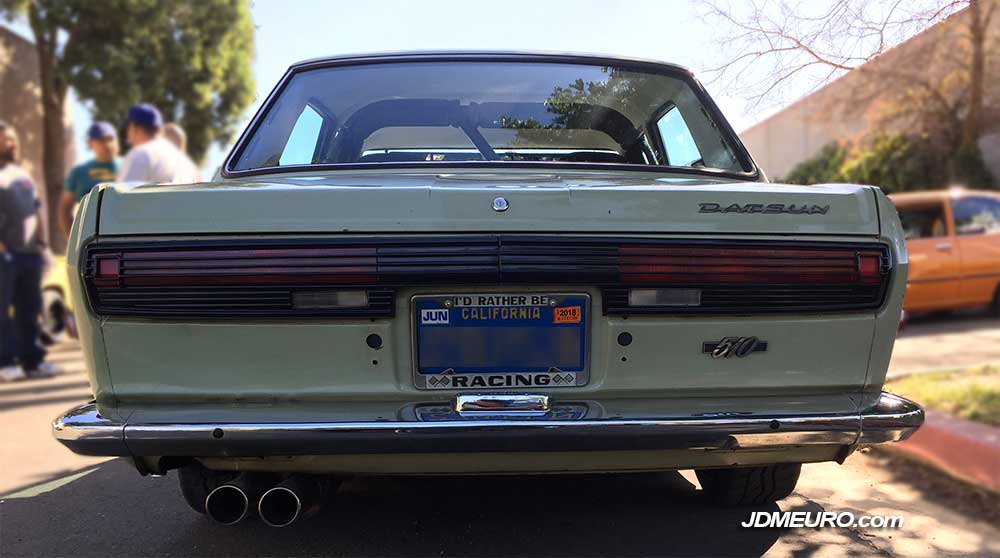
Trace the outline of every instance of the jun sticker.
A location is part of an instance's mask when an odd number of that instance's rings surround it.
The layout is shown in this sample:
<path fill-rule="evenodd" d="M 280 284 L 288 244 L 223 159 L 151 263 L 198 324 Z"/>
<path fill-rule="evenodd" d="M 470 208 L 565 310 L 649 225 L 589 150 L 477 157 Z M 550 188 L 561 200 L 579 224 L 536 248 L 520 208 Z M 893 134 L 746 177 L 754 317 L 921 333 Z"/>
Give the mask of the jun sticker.
<path fill-rule="evenodd" d="M 449 309 L 421 309 L 421 324 L 449 324 Z"/>

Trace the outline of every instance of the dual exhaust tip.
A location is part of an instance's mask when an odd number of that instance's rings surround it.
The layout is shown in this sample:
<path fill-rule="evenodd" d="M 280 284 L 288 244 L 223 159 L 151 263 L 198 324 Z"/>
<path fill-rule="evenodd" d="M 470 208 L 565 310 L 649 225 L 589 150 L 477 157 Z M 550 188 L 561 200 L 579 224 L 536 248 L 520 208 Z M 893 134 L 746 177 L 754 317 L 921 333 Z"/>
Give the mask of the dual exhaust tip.
<path fill-rule="evenodd" d="M 310 517 L 319 512 L 329 492 L 331 483 L 327 478 L 303 475 L 294 475 L 275 485 L 265 476 L 244 474 L 230 482 L 217 487 L 209 493 L 205 501 L 205 511 L 210 518 L 223 525 L 234 525 L 251 515 L 256 515 L 267 525 L 273 527 L 283 527 L 288 526 L 300 519 Z"/>

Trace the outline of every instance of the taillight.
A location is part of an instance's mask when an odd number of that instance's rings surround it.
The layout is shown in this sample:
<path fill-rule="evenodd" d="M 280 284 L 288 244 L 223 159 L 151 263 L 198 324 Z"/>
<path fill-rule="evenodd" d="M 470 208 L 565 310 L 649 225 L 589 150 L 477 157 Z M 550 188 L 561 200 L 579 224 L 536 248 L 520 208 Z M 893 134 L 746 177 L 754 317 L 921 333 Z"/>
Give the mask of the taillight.
<path fill-rule="evenodd" d="M 605 314 L 743 313 L 810 312 L 872 309 L 881 306 L 892 266 L 887 246 L 871 243 L 731 241 L 637 238 L 507 235 L 419 236 L 309 239 L 283 245 L 276 239 L 260 241 L 187 241 L 172 243 L 102 243 L 91 246 L 85 257 L 85 275 L 94 311 L 103 315 L 234 316 L 393 316 L 398 288 L 458 285 L 482 288 L 554 285 L 601 289 Z"/>
<path fill-rule="evenodd" d="M 712 312 L 718 313 L 871 308 L 880 304 L 889 273 L 888 251 L 883 248 L 807 247 L 679 246 L 661 246 L 649 244 L 618 246 L 617 262 L 621 287 L 604 291 L 606 312 L 616 314 L 641 313 L 647 314 Z"/>
<path fill-rule="evenodd" d="M 809 283 L 844 284 L 879 281 L 882 275 L 881 260 L 883 256 L 880 251 L 794 249 L 790 248 L 766 249 L 758 248 L 668 247 L 624 245 L 620 247 L 618 264 L 622 283 L 688 284 L 710 283 L 793 284 Z"/>
<path fill-rule="evenodd" d="M 105 254 L 95 258 L 94 271 L 94 279 L 93 281 L 96 286 L 118 286 L 121 268 L 121 257 L 117 254 Z"/>

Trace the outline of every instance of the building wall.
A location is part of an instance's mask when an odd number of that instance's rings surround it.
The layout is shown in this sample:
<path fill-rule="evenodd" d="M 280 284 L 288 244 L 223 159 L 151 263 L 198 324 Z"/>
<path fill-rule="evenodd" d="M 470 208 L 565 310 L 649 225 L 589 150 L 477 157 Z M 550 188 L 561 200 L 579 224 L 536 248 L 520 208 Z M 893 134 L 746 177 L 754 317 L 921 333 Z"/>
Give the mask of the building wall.
<path fill-rule="evenodd" d="M 40 188 L 44 183 L 42 169 L 43 134 L 41 95 L 38 72 L 38 62 L 37 53 L 32 43 L 5 27 L 0 26 L 0 118 L 16 129 L 20 144 L 21 165 L 30 173 Z M 68 104 L 64 118 L 66 137 L 66 164 L 71 165 L 75 159 L 72 122 Z"/>
<path fill-rule="evenodd" d="M 799 163 L 814 156 L 823 147 L 832 142 L 849 142 L 858 140 L 881 125 L 880 112 L 883 108 L 878 97 L 872 95 L 873 80 L 854 71 L 850 72 L 740 133 L 741 138 L 759 165 L 771 179 L 781 179 Z M 943 53 L 958 41 L 962 41 L 962 19 L 966 14 L 960 13 L 906 41 L 868 64 L 877 71 L 881 68 L 898 68 L 905 72 L 919 66 L 922 76 L 944 76 L 950 69 L 945 62 L 932 62 L 944 59 Z M 986 135 L 980 143 L 985 160 L 995 176 L 1000 176 L 1000 140 L 994 134 Z M 1000 96 L 1000 84 L 987 79 L 987 98 Z M 994 36 L 1000 36 L 1000 17 L 994 17 L 991 27 Z M 885 131 L 897 131 L 905 127 L 905 122 L 897 121 Z M 900 87 L 906 84 L 886 83 L 885 87 Z"/>

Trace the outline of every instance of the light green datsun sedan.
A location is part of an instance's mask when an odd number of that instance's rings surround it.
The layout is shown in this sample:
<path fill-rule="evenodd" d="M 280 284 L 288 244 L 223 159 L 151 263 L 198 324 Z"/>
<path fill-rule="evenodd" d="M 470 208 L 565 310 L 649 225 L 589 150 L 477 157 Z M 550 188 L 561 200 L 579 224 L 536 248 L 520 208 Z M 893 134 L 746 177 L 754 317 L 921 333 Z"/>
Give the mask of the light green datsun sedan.
<path fill-rule="evenodd" d="M 593 56 L 497 53 L 410 53 L 311 60 L 291 66 L 236 144 L 215 181 L 188 185 L 105 185 L 83 200 L 70 241 L 71 290 L 95 399 L 54 421 L 55 437 L 78 454 L 128 457 L 143 475 L 177 470 L 183 494 L 192 508 L 228 525 L 254 514 L 279 527 L 315 511 L 344 475 L 621 472 L 695 469 L 708 499 L 730 505 L 763 503 L 786 497 L 795 486 L 802 463 L 845 459 L 860 446 L 906 439 L 923 422 L 923 411 L 911 402 L 881 391 L 899 319 L 908 266 L 902 231 L 894 208 L 877 188 L 854 185 L 793 186 L 768 183 L 702 86 L 683 68 L 660 63 Z"/>

